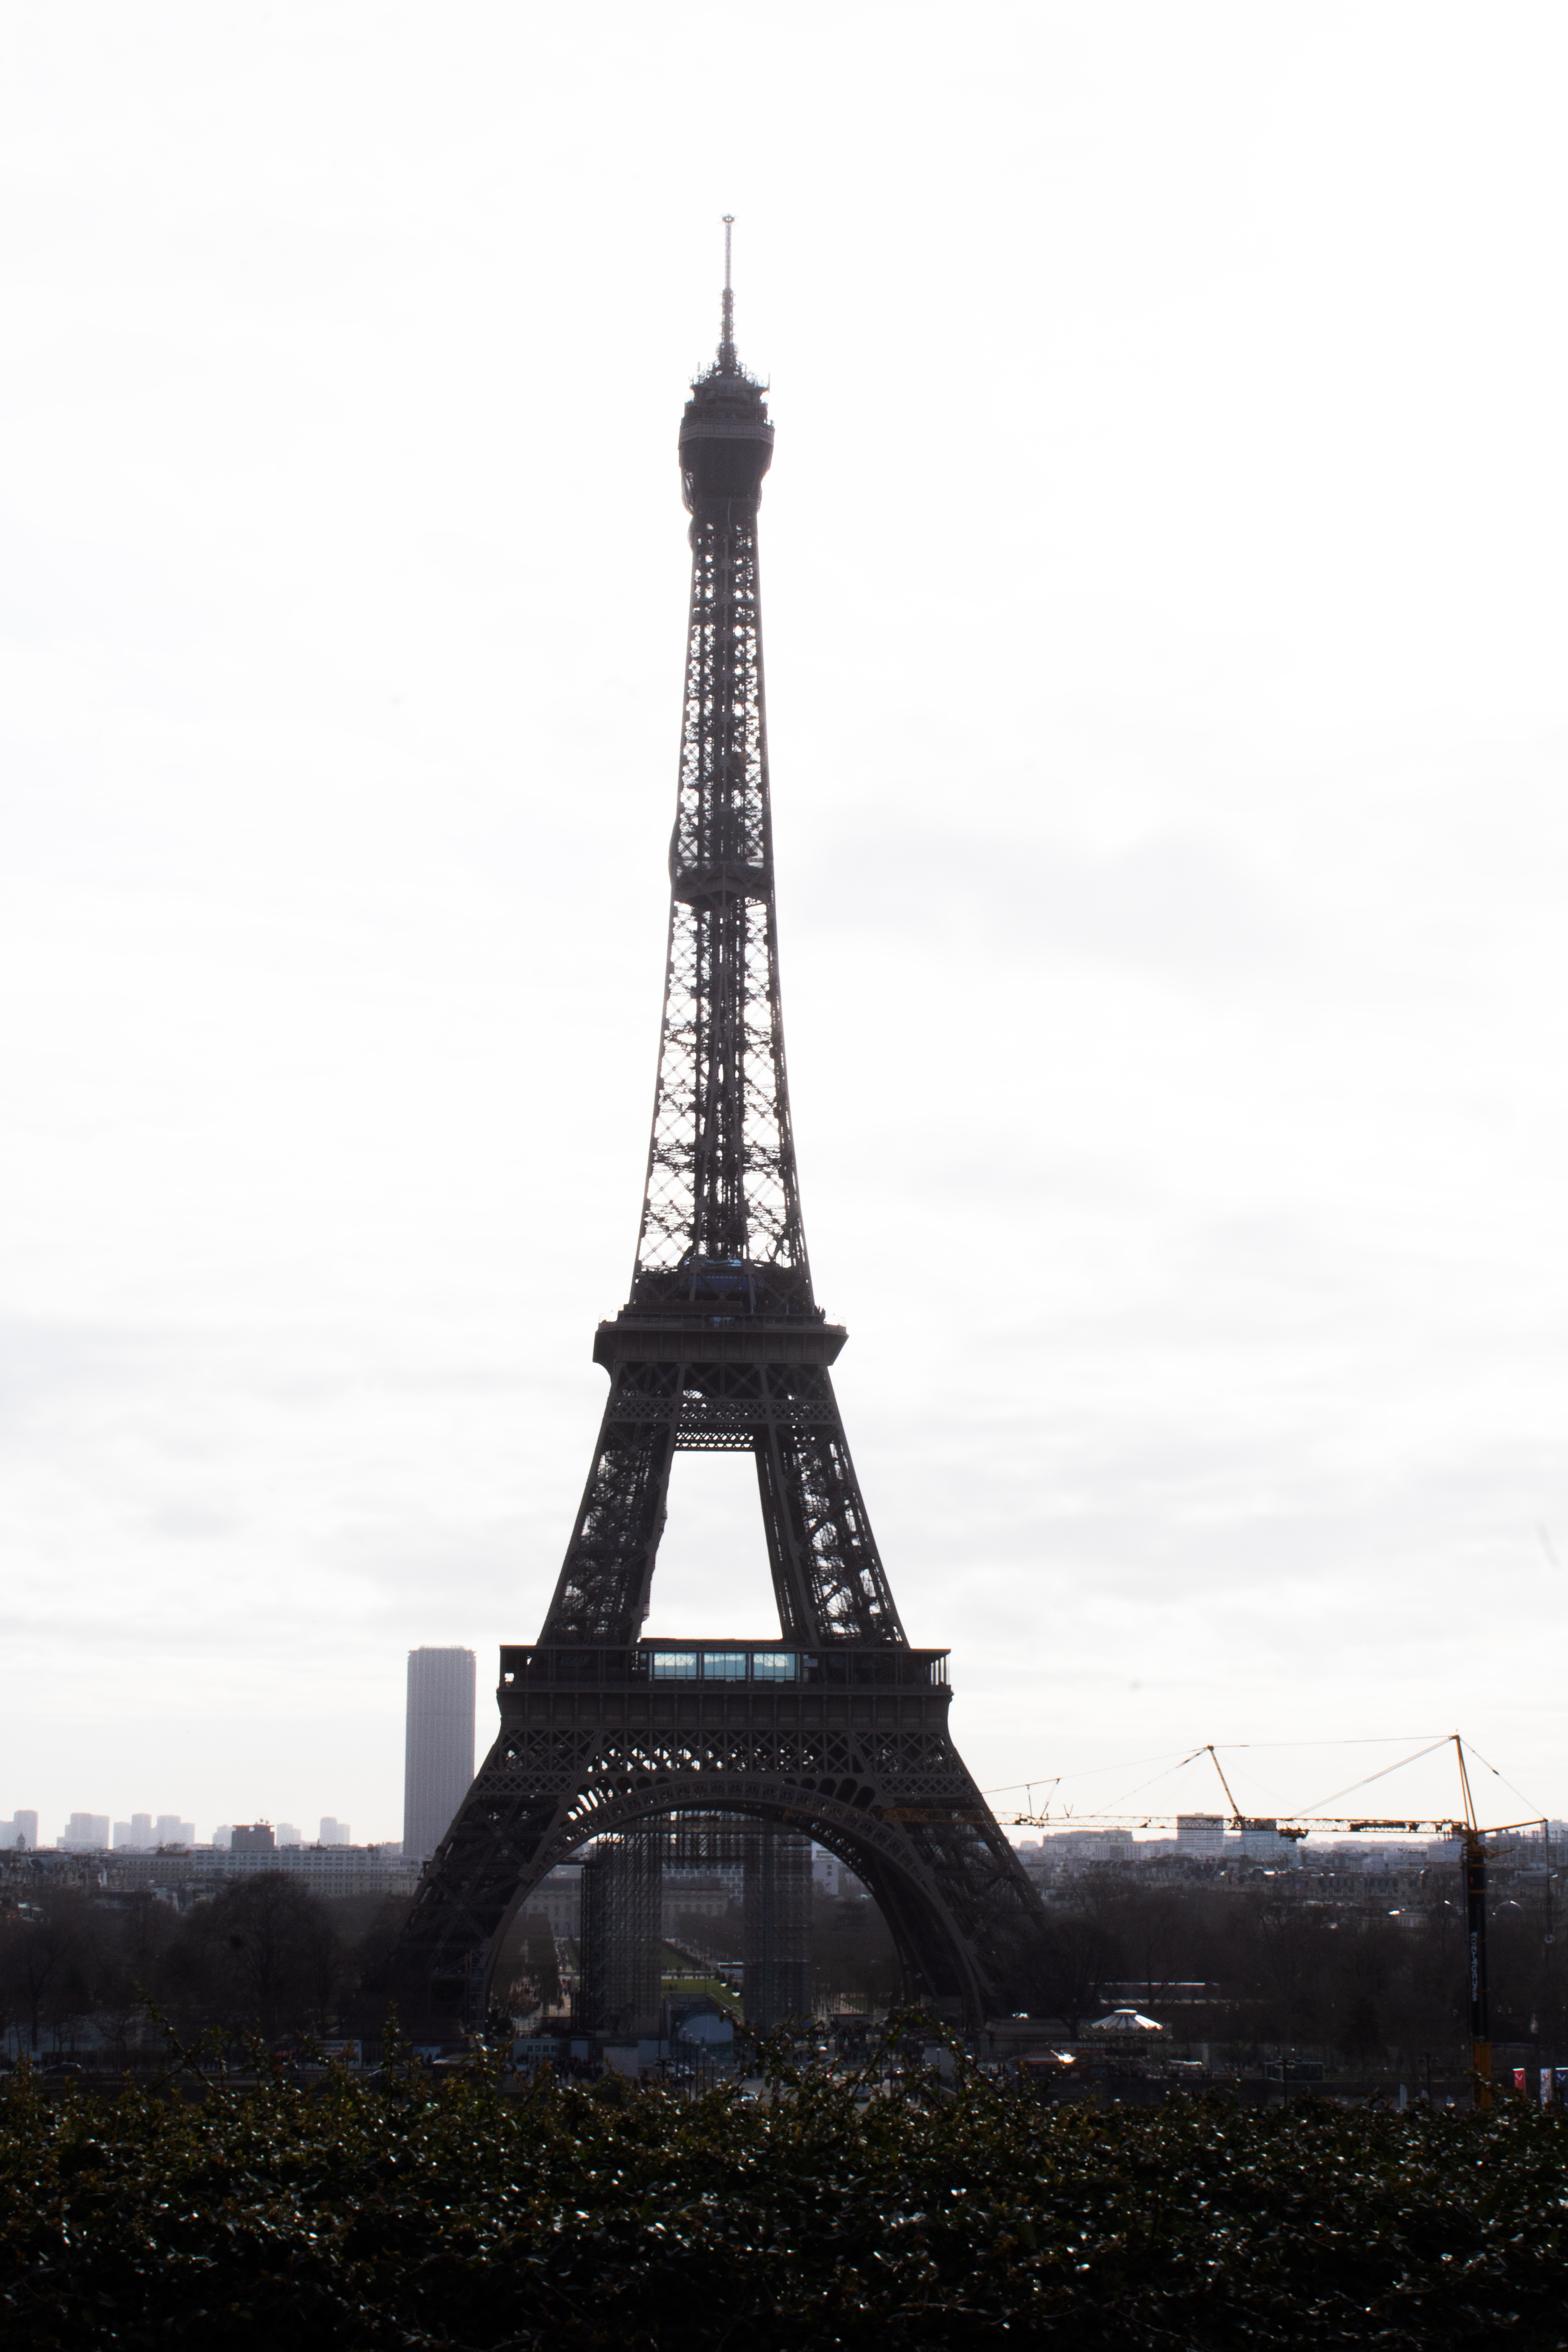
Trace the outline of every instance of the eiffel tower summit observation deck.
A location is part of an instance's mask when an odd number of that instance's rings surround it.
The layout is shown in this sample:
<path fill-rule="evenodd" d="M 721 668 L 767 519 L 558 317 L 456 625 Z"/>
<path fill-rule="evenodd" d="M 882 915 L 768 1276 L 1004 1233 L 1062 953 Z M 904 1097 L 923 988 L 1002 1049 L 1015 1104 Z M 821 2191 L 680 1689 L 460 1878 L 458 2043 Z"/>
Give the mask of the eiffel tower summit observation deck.
<path fill-rule="evenodd" d="M 728 224 L 720 349 L 686 404 L 678 443 L 692 562 L 662 1032 L 639 1237 L 626 1304 L 595 1336 L 610 1391 L 556 1589 L 536 1643 L 501 1649 L 499 1735 L 425 1874 L 387 1983 L 405 2018 L 434 2032 L 481 2022 L 496 1954 L 512 1914 L 551 1870 L 601 1834 L 695 1812 L 788 1823 L 837 1854 L 867 1884 L 893 1933 L 912 1997 L 958 2024 L 1036 2008 L 1045 1917 L 1037 1896 L 951 1741 L 946 1651 L 910 1646 L 853 1466 L 829 1371 L 847 1337 L 817 1306 L 805 1238 L 786 1079 L 771 830 L 757 524 L 774 437 L 763 391 L 736 358 Z M 643 1637 L 673 1454 L 680 1450 L 752 1453 L 780 1622 L 778 1641 L 679 1642 Z"/>

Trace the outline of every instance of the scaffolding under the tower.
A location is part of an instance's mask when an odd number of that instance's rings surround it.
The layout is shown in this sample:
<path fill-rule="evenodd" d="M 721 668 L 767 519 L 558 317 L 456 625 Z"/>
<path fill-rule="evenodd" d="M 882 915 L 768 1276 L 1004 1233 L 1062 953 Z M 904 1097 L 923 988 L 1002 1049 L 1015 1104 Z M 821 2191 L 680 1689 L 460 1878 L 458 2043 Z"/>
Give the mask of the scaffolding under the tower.
<path fill-rule="evenodd" d="M 763 2032 L 813 2011 L 812 1842 L 809 1836 L 764 1819 L 717 1814 L 663 1816 L 599 1841 L 583 1870 L 580 2026 L 590 2032 L 647 2035 L 658 2031 L 663 1945 L 662 1912 L 667 1874 L 700 1873 L 740 1880 L 743 1928 L 742 2005 L 745 2024 Z"/>

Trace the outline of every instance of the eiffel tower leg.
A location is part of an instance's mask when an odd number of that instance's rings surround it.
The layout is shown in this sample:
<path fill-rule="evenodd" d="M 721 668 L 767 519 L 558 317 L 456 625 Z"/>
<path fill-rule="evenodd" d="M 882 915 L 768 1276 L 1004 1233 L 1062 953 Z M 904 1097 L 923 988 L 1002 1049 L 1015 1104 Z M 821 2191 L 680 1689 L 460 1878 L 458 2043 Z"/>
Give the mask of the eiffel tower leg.
<path fill-rule="evenodd" d="M 444 2038 L 481 2027 L 487 2016 L 489 1983 L 504 1932 L 517 1908 L 556 1864 L 564 1825 L 592 1767 L 592 1740 L 567 1736 L 528 1790 L 519 1788 L 514 1746 L 503 1727 L 441 1845 L 427 1866 L 385 1981 L 370 1999 L 389 2000 L 416 2040 L 432 2034 Z"/>
<path fill-rule="evenodd" d="M 787 1488 L 775 1430 L 768 1429 L 758 1434 L 755 1455 L 761 1506 L 771 1572 L 784 1638 L 799 1641 L 809 1639 L 814 1623 L 814 1582 L 807 1547 L 790 1523 L 786 1504 Z"/>
<path fill-rule="evenodd" d="M 630 1362 L 616 1367 L 589 1478 L 542 1638 L 552 1642 L 635 1642 L 647 1612 L 649 1587 L 665 1518 L 679 1399 L 679 1368 L 672 1363 Z"/>
<path fill-rule="evenodd" d="M 787 1380 L 793 1402 L 808 1399 L 815 1409 L 809 1421 L 773 1402 L 773 1410 L 756 1439 L 759 1488 L 781 1620 L 788 1635 L 824 1644 L 850 1639 L 870 1643 L 901 1642 L 904 1633 L 875 1544 L 828 1374 L 825 1369 L 807 1374 L 776 1372 L 774 1391 Z"/>

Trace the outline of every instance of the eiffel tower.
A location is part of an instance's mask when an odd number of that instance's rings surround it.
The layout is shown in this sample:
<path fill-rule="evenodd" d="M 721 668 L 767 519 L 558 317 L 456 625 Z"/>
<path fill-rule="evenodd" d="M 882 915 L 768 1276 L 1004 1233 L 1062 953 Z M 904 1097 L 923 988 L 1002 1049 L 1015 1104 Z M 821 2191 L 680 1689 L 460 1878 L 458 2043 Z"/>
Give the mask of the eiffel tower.
<path fill-rule="evenodd" d="M 913 1998 L 958 2024 L 1037 2008 L 1045 1911 L 948 1736 L 947 1651 L 911 1646 L 902 1627 L 852 1463 L 829 1372 L 847 1337 L 816 1303 L 802 1218 L 786 1081 L 771 835 L 758 555 L 758 506 L 774 441 L 763 388 L 737 362 L 727 217 L 721 336 L 715 362 L 693 383 L 679 439 L 692 569 L 663 1024 L 639 1241 L 627 1303 L 594 1341 L 611 1384 L 586 1487 L 539 1641 L 500 1651 L 500 1733 L 421 1883 L 392 1972 L 404 2015 L 434 2031 L 479 2025 L 506 1925 L 544 1875 L 597 1835 L 658 1817 L 728 1812 L 795 1826 L 837 1854 L 868 1886 L 892 1932 Z M 679 1450 L 752 1453 L 780 1622 L 778 1641 L 679 1642 L 643 1638 L 673 1455 Z"/>

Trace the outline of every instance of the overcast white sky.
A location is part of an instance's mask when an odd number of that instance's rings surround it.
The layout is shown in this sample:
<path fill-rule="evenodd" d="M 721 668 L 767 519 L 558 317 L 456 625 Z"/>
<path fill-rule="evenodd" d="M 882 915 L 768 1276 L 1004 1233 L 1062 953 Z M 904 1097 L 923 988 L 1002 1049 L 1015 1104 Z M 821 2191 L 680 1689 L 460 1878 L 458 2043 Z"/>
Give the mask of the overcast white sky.
<path fill-rule="evenodd" d="M 1493 1790 L 1489 1818 L 1568 1805 L 1561 1724 L 1568 1591 L 1564 1036 L 1567 19 L 1560 6 L 1152 5 L 652 6 L 11 0 L 0 18 L 0 620 L 4 628 L 4 1587 L 0 1601 L 0 1809 L 172 1811 L 399 1833 L 404 1652 L 417 1643 L 496 1645 L 535 1634 L 569 1530 L 604 1398 L 590 1334 L 626 1295 L 652 1091 L 688 567 L 673 442 L 687 378 L 715 339 L 721 211 L 736 213 L 741 350 L 771 381 L 779 446 L 763 511 L 784 990 L 805 1200 L 820 1298 L 852 1331 L 838 1384 L 874 1523 L 912 1638 L 952 1646 L 956 1736 L 985 1787 L 1067 1773 L 1080 1803 L 1117 1799 L 1190 1745 L 1469 1733 L 1524 1798 Z M 650 1631 L 773 1632 L 749 1465 L 682 1457 Z M 1398 1750 L 1237 1754 L 1243 1802 L 1304 1805 Z M 1453 1802 L 1447 1774 L 1383 1784 L 1391 1802 Z M 1203 1801 L 1192 1770 L 1138 1801 Z"/>

